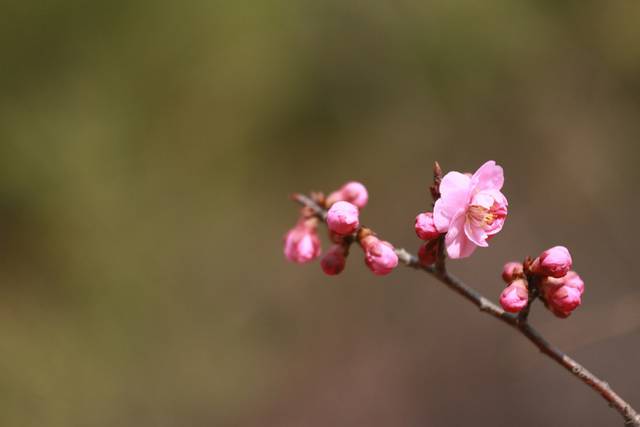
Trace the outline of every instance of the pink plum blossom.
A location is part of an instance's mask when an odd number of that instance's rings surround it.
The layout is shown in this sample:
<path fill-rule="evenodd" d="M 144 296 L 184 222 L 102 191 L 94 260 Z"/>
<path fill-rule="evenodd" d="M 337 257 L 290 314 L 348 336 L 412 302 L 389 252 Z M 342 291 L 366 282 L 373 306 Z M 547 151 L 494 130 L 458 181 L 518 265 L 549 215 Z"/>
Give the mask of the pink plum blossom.
<path fill-rule="evenodd" d="M 512 282 L 517 278 L 518 278 L 524 275 L 523 268 L 523 264 L 519 262 L 512 261 L 505 264 L 503 268 L 502 277 L 504 281 L 508 284 Z"/>
<path fill-rule="evenodd" d="M 489 161 L 484 164 L 471 176 L 458 172 L 453 171 L 446 174 L 441 181 L 439 188 L 441 196 L 435 203 L 434 212 L 434 220 L 437 230 L 442 233 L 446 233 L 445 244 L 449 258 L 464 258 L 470 256 L 478 246 L 483 247 L 488 247 L 487 240 L 501 230 L 507 215 L 507 200 L 500 190 L 504 182 L 503 169 L 493 161 Z"/>
<path fill-rule="evenodd" d="M 504 289 L 500 296 L 500 303 L 505 311 L 513 313 L 521 311 L 527 304 L 529 295 L 526 281 L 523 279 L 517 279 Z"/>
<path fill-rule="evenodd" d="M 536 274 L 544 276 L 551 276 L 556 278 L 560 278 L 566 275 L 571 268 L 572 264 L 572 258 L 567 248 L 563 246 L 556 246 L 546 250 L 535 260 L 531 266 L 531 270 Z"/>
<path fill-rule="evenodd" d="M 290 261 L 301 264 L 309 262 L 318 257 L 321 252 L 320 240 L 317 231 L 317 219 L 301 219 L 296 226 L 287 232 L 284 239 L 284 255 Z"/>
<path fill-rule="evenodd" d="M 368 201 L 368 192 L 366 188 L 362 183 L 356 181 L 352 181 L 345 184 L 338 190 L 330 194 L 327 199 L 327 204 L 330 205 L 338 201 L 346 201 L 351 203 L 361 209 L 365 207 Z"/>
<path fill-rule="evenodd" d="M 439 237 L 440 233 L 435 226 L 433 215 L 430 211 L 418 214 L 415 220 L 415 231 L 418 237 L 423 240 L 431 240 Z"/>
<path fill-rule="evenodd" d="M 379 275 L 385 275 L 390 273 L 398 264 L 398 258 L 393 247 L 389 242 L 383 241 L 372 235 L 369 235 L 362 239 L 360 243 L 365 252 L 365 263 L 374 274 Z"/>
<path fill-rule="evenodd" d="M 327 224 L 330 230 L 335 233 L 342 236 L 352 234 L 359 226 L 359 209 L 354 205 L 345 201 L 339 201 L 332 205 L 327 214 Z"/>
<path fill-rule="evenodd" d="M 346 262 L 346 258 L 345 247 L 341 244 L 336 244 L 331 247 L 323 257 L 320 263 L 321 267 L 325 274 L 330 275 L 336 275 L 340 273 L 344 270 Z"/>

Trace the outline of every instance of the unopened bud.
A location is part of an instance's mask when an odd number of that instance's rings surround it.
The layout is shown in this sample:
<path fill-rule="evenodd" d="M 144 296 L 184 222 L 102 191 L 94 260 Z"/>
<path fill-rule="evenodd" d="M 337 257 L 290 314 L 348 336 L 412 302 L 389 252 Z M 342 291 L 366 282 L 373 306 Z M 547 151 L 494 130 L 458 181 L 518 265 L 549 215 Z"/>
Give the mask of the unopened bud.
<path fill-rule="evenodd" d="M 361 240 L 361 245 L 365 252 L 365 263 L 374 274 L 379 275 L 385 275 L 390 273 L 398 264 L 398 258 L 393 247 L 389 242 L 383 241 L 372 235 L 370 235 Z"/>
<path fill-rule="evenodd" d="M 286 258 L 290 261 L 297 263 L 307 263 L 319 256 L 321 252 L 320 241 L 317 231 L 317 220 L 313 219 L 301 219 L 295 227 L 288 231 L 284 238 L 284 253 Z"/>
<path fill-rule="evenodd" d="M 432 212 L 424 212 L 416 216 L 415 223 L 415 231 L 418 237 L 423 240 L 431 240 L 436 238 L 440 236 L 440 232 L 436 229 L 434 221 Z"/>
<path fill-rule="evenodd" d="M 327 223 L 330 231 L 340 235 L 351 235 L 359 226 L 359 211 L 357 207 L 349 202 L 340 201 L 333 204 L 329 210 L 327 216 Z"/>
<path fill-rule="evenodd" d="M 323 257 L 320 263 L 323 270 L 325 274 L 330 275 L 335 275 L 339 274 L 344 270 L 346 262 L 346 251 L 344 246 L 340 244 L 336 244 L 331 247 Z"/>
<path fill-rule="evenodd" d="M 578 307 L 581 303 L 581 294 L 579 289 L 564 285 L 551 292 L 547 300 L 548 304 L 555 310 L 565 313 L 570 313 Z"/>
<path fill-rule="evenodd" d="M 525 308 L 528 302 L 529 295 L 526 281 L 523 279 L 517 279 L 504 289 L 500 296 L 500 303 L 506 312 L 516 313 Z"/>
<path fill-rule="evenodd" d="M 349 202 L 361 209 L 365 207 L 368 201 L 368 192 L 366 188 L 361 182 L 352 181 L 345 184 L 338 190 L 330 194 L 327 199 L 327 205 L 330 206 L 339 201 L 344 201 Z"/>
<path fill-rule="evenodd" d="M 503 268 L 502 277 L 504 281 L 508 284 L 519 278 L 523 277 L 524 272 L 523 268 L 523 264 L 519 262 L 512 261 L 505 264 Z"/>
<path fill-rule="evenodd" d="M 556 246 L 543 252 L 533 263 L 531 267 L 531 271 L 536 274 L 544 276 L 551 276 L 556 278 L 560 278 L 566 275 L 571 268 L 572 264 L 572 258 L 567 248 L 563 246 Z"/>

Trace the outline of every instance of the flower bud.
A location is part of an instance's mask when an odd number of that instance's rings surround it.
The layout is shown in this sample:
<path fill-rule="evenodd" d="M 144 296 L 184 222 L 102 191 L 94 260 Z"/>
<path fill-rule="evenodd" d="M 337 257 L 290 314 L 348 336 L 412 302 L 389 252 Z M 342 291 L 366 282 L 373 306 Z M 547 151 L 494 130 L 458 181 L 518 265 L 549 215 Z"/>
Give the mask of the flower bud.
<path fill-rule="evenodd" d="M 297 263 L 307 263 L 319 256 L 321 252 L 320 241 L 317 231 L 317 220 L 313 219 L 304 219 L 299 221 L 295 227 L 288 231 L 284 238 L 284 255 L 290 261 Z"/>
<path fill-rule="evenodd" d="M 581 304 L 581 294 L 579 289 L 564 285 L 549 293 L 547 301 L 554 311 L 557 311 L 569 314 Z"/>
<path fill-rule="evenodd" d="M 437 238 L 440 234 L 436 228 L 434 223 L 433 216 L 432 212 L 424 212 L 416 216 L 415 223 L 415 231 L 418 237 L 423 240 L 431 240 Z"/>
<path fill-rule="evenodd" d="M 524 276 L 523 264 L 519 262 L 512 261 L 505 264 L 503 268 L 502 277 L 504 281 L 508 284 L 512 282 L 516 279 Z"/>
<path fill-rule="evenodd" d="M 526 281 L 523 279 L 517 279 L 504 289 L 500 296 L 500 303 L 506 312 L 516 313 L 525 308 L 528 302 L 528 290 Z"/>
<path fill-rule="evenodd" d="M 372 235 L 369 235 L 361 240 L 361 245 L 365 252 L 365 263 L 374 274 L 379 275 L 385 275 L 390 273 L 398 264 L 398 258 L 393 247 L 389 242 L 383 241 Z"/>
<path fill-rule="evenodd" d="M 550 308 L 548 301 L 550 300 L 552 294 L 559 288 L 564 285 L 564 278 L 556 278 L 548 276 L 544 276 L 539 280 L 538 285 L 541 294 L 547 302 L 547 308 Z"/>
<path fill-rule="evenodd" d="M 421 246 L 418 252 L 418 256 L 420 263 L 425 266 L 429 266 L 434 264 L 437 260 L 438 252 L 439 245 L 437 241 L 433 242 L 429 242 L 422 245 Z"/>
<path fill-rule="evenodd" d="M 564 281 L 564 285 L 578 290 L 581 296 L 584 292 L 584 283 L 578 274 L 574 271 L 569 271 L 563 279 Z"/>
<path fill-rule="evenodd" d="M 349 202 L 340 201 L 333 204 L 329 210 L 327 216 L 327 223 L 330 231 L 343 236 L 352 234 L 359 226 L 359 212 L 357 207 Z"/>
<path fill-rule="evenodd" d="M 533 263 L 531 267 L 532 272 L 539 275 L 546 276 L 551 276 L 556 278 L 560 278 L 566 275 L 571 268 L 572 264 L 572 258 L 567 248 L 562 246 L 556 246 L 543 252 Z"/>
<path fill-rule="evenodd" d="M 340 244 L 334 244 L 328 251 L 321 260 L 320 264 L 325 274 L 330 275 L 336 275 L 340 273 L 344 270 L 346 262 L 346 254 L 345 247 Z"/>
<path fill-rule="evenodd" d="M 351 203 L 361 209 L 365 207 L 368 201 L 368 192 L 366 188 L 361 182 L 351 181 L 342 186 L 340 189 L 330 194 L 327 199 L 327 204 L 330 206 L 338 201 L 346 201 Z"/>

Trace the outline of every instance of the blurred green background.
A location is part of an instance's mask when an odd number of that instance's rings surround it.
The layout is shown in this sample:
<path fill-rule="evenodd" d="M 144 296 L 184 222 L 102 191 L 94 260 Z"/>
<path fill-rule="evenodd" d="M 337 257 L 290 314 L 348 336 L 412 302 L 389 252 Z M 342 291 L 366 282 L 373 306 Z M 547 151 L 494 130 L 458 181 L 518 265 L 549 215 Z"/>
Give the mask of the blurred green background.
<path fill-rule="evenodd" d="M 501 235 L 467 261 L 450 262 L 452 270 L 495 299 L 501 290 L 501 265 L 560 243 L 571 248 L 576 268 L 588 284 L 583 305 L 569 320 L 558 320 L 537 306 L 531 318 L 549 338 L 608 381 L 628 400 L 640 406 L 640 292 L 633 268 L 637 254 L 640 117 L 640 2 L 634 1 L 312 1 L 146 1 L 3 1 L 0 31 L 0 287 L 0 424 L 4 426 L 512 426 L 621 425 L 619 417 L 594 393 L 538 353 L 527 342 L 423 274 L 401 269 L 383 279 L 370 274 L 355 249 L 344 275 L 326 278 L 317 265 L 293 266 L 282 259 L 282 235 L 296 221 L 297 209 L 286 197 L 293 191 L 332 190 L 351 178 L 367 183 L 371 197 L 361 219 L 390 241 L 414 251 L 420 245 L 412 230 L 413 217 L 430 206 L 427 189 L 434 159 L 447 170 L 472 171 L 490 158 L 505 166 L 510 215 Z"/>

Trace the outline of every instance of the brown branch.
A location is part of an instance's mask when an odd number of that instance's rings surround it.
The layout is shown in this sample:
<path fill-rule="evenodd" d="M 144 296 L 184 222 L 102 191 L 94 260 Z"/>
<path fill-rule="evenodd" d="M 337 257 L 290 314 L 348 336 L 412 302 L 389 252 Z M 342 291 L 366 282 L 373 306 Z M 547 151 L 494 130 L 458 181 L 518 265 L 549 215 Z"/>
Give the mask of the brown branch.
<path fill-rule="evenodd" d="M 640 415 L 607 384 L 545 339 L 535 328 L 528 323 L 527 317 L 529 306 L 525 315 L 520 316 L 505 312 L 502 308 L 456 277 L 447 272 L 442 256 L 435 267 L 421 265 L 417 257 L 404 249 L 398 248 L 396 252 L 400 262 L 409 267 L 427 272 L 451 289 L 459 294 L 475 305 L 482 311 L 502 321 L 517 330 L 528 339 L 544 354 L 562 366 L 581 381 L 598 393 L 607 401 L 609 405 L 622 415 L 627 426 L 640 427 Z M 294 194 L 291 198 L 298 203 L 310 209 L 320 220 L 325 221 L 327 211 L 309 197 L 301 194 Z"/>

